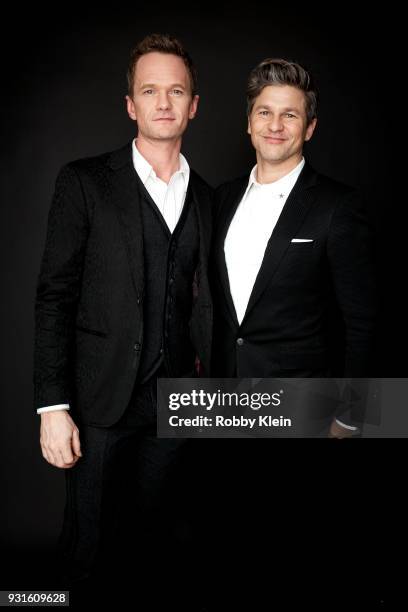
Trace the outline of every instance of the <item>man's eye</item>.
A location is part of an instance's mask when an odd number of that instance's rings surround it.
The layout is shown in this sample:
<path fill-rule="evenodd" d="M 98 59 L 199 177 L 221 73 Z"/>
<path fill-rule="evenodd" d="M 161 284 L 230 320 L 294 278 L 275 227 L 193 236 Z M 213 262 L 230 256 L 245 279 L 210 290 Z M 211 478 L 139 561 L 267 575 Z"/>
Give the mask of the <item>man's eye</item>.
<path fill-rule="evenodd" d="M 153 90 L 151 89 L 147 89 L 149 90 L 146 90 L 142 93 L 145 94 L 152 94 L 153 92 Z"/>
<path fill-rule="evenodd" d="M 267 110 L 262 110 L 258 113 L 263 116 L 267 116 L 269 114 Z"/>
<path fill-rule="evenodd" d="M 295 115 L 290 113 L 286 113 L 285 116 L 289 118 L 294 118 L 295 116 Z"/>
<path fill-rule="evenodd" d="M 183 93 L 183 91 L 178 89 L 174 89 L 173 92 L 176 95 L 182 95 Z"/>

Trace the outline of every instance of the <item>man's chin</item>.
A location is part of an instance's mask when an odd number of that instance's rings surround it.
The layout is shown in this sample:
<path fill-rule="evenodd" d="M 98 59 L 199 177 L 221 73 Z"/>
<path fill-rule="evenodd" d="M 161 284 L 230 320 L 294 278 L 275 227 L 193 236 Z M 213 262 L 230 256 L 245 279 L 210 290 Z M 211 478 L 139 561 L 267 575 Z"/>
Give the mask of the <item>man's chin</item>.
<path fill-rule="evenodd" d="M 273 146 L 263 147 L 258 150 L 258 153 L 265 162 L 277 162 L 284 161 L 288 157 L 287 152 L 283 150 L 281 145 L 275 145 Z"/>
<path fill-rule="evenodd" d="M 170 141 L 179 139 L 182 135 L 182 133 L 174 131 L 175 130 L 161 130 L 152 135 L 153 140 L 164 141 Z"/>
<path fill-rule="evenodd" d="M 283 156 L 279 155 L 262 155 L 261 153 L 261 158 L 263 162 L 268 163 L 279 163 L 285 161 L 287 158 Z"/>

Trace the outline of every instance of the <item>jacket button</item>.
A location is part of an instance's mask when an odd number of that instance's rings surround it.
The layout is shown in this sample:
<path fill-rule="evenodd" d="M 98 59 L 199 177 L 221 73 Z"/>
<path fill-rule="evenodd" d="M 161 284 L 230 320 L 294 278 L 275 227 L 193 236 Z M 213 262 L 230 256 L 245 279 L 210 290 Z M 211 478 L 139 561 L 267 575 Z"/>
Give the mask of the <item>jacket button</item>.
<path fill-rule="evenodd" d="M 236 342 L 238 346 L 242 346 L 244 343 L 244 339 L 242 338 L 238 338 L 236 341 Z"/>
<path fill-rule="evenodd" d="M 137 341 L 134 345 L 134 347 L 133 347 L 135 351 L 139 351 L 141 347 L 141 344 L 138 342 Z"/>

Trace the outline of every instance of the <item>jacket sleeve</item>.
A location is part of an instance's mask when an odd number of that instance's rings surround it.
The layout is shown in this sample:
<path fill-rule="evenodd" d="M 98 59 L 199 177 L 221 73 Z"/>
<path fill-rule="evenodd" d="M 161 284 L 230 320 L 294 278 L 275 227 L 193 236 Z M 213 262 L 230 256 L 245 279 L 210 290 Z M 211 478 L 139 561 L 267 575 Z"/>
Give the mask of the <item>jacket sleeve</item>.
<path fill-rule="evenodd" d="M 327 246 L 328 257 L 337 301 L 340 307 L 345 325 L 345 358 L 344 377 L 359 379 L 375 375 L 372 362 L 377 316 L 377 297 L 373 242 L 371 233 L 362 201 L 357 192 L 350 192 L 342 197 L 334 213 L 330 227 Z M 364 421 L 364 401 L 350 401 L 351 396 L 345 399 L 343 412 L 338 418 L 346 423 Z"/>
<path fill-rule="evenodd" d="M 76 314 L 79 297 L 84 256 L 89 230 L 89 222 L 84 195 L 77 171 L 70 164 L 63 167 L 57 178 L 54 194 L 49 212 L 45 247 L 43 255 L 37 284 L 35 306 L 34 377 L 34 407 L 70 403 L 72 384 L 73 347 Z"/>
<path fill-rule="evenodd" d="M 346 355 L 344 376 L 349 377 L 362 377 L 370 375 L 370 361 L 372 354 L 377 308 L 376 288 L 372 240 L 362 201 L 355 191 L 344 196 L 335 211 L 331 223 L 328 238 L 327 249 L 336 298 L 341 310 L 344 319 L 346 330 Z"/>

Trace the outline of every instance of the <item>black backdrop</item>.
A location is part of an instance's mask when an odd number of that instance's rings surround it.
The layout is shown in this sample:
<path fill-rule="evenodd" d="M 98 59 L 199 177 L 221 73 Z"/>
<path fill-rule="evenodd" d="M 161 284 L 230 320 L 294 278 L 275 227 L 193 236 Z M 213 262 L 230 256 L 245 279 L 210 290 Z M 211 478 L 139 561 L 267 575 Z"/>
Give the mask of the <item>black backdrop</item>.
<path fill-rule="evenodd" d="M 32 388 L 33 308 L 36 282 L 45 235 L 47 213 L 58 168 L 67 161 L 115 149 L 131 139 L 135 130 L 125 111 L 126 73 L 129 48 L 148 32 L 168 32 L 179 37 L 192 54 L 198 69 L 200 101 L 198 115 L 189 128 L 182 148 L 191 165 L 213 186 L 248 171 L 255 162 L 246 132 L 245 88 L 248 71 L 264 57 L 281 56 L 307 64 L 315 74 L 320 92 L 319 124 L 305 152 L 312 165 L 322 172 L 359 187 L 365 195 L 370 218 L 376 230 L 378 269 L 382 306 L 377 353 L 377 376 L 406 376 L 407 327 L 403 275 L 406 203 L 398 188 L 404 175 L 399 162 L 404 161 L 396 146 L 401 143 L 406 104 L 400 90 L 404 67 L 397 48 L 399 15 L 394 9 L 357 12 L 357 7 L 340 3 L 319 9 L 287 7 L 252 2 L 241 10 L 233 5 L 164 9 L 155 4 L 151 10 L 121 6 L 91 9 L 70 4 L 45 10 L 21 8 L 20 15 L 3 14 L 2 53 L 1 230 L 2 295 L 1 306 L 1 470 L 2 516 L 0 532 L 8 567 L 0 588 L 45 588 L 44 568 L 60 525 L 64 491 L 62 473 L 42 460 L 38 440 L 39 419 L 32 410 Z M 269 491 L 277 501 L 291 493 L 291 506 L 303 515 L 307 498 L 309 516 L 323 515 L 326 521 L 316 536 L 330 556 L 334 546 L 360 550 L 354 566 L 367 569 L 370 579 L 358 592 L 363 597 L 391 597 L 395 590 L 386 545 L 393 537 L 403 537 L 398 520 L 404 508 L 399 497 L 401 441 L 338 443 L 302 441 L 278 444 L 272 455 L 279 466 L 278 486 Z M 345 562 L 340 579 L 339 568 L 333 569 L 337 584 L 356 584 L 356 575 Z"/>

